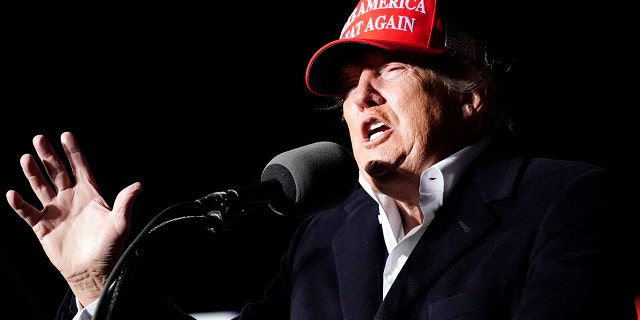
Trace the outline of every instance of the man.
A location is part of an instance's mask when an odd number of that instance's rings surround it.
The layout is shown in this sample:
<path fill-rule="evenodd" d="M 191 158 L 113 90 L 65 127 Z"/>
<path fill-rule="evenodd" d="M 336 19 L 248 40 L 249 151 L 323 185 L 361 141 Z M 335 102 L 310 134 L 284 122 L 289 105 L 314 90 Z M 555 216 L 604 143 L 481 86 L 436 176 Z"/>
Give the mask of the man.
<path fill-rule="evenodd" d="M 348 127 L 351 145 L 360 173 L 360 187 L 343 204 L 313 216 L 302 222 L 281 262 L 280 272 L 265 292 L 264 300 L 246 305 L 238 317 L 243 319 L 635 319 L 632 223 L 635 218 L 626 210 L 628 201 L 611 172 L 589 164 L 529 157 L 515 146 L 508 116 L 498 95 L 501 78 L 507 67 L 486 32 L 480 32 L 455 11 L 475 12 L 467 6 L 436 0 L 390 2 L 361 0 L 347 20 L 340 38 L 319 49 L 308 64 L 305 83 L 316 96 L 335 97 Z M 49 257 L 68 282 L 73 294 L 60 311 L 59 318 L 88 317 L 95 311 L 108 276 L 121 254 L 129 231 L 132 204 L 142 185 L 135 183 L 120 191 L 111 208 L 101 196 L 77 141 L 69 132 L 60 137 L 73 171 L 73 180 L 45 137 L 37 135 L 33 144 L 53 184 L 49 185 L 32 155 L 21 158 L 22 167 L 44 210 L 38 210 L 12 190 L 7 193 L 8 203 L 34 230 Z M 169 314 L 170 304 L 130 305 L 122 316 Z"/>

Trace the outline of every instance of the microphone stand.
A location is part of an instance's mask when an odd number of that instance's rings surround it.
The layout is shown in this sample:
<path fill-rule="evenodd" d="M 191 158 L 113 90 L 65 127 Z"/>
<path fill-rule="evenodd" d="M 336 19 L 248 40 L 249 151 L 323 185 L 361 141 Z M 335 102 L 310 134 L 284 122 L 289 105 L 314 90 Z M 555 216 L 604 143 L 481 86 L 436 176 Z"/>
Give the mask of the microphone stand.
<path fill-rule="evenodd" d="M 193 202 L 181 203 L 168 207 L 153 218 L 130 244 L 119 259 L 109 277 L 102 293 L 93 320 L 100 320 L 117 319 L 118 302 L 122 300 L 122 295 L 127 292 L 127 287 L 140 259 L 144 253 L 144 249 L 171 231 L 183 230 L 191 228 L 205 228 L 213 232 L 228 230 L 235 221 L 237 216 L 233 213 L 229 204 L 237 199 L 236 195 L 232 192 L 215 192 Z M 185 211 L 197 213 L 190 215 L 181 215 Z"/>

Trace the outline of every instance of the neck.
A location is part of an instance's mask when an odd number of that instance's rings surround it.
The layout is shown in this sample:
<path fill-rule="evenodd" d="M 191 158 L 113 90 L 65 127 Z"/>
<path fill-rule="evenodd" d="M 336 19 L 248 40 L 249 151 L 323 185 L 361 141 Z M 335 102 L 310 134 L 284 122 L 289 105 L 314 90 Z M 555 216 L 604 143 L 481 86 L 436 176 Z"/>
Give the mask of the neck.
<path fill-rule="evenodd" d="M 420 204 L 409 204 L 404 202 L 396 201 L 397 206 L 402 220 L 403 227 L 405 234 L 414 228 L 422 224 L 424 220 L 424 216 L 419 205 Z"/>

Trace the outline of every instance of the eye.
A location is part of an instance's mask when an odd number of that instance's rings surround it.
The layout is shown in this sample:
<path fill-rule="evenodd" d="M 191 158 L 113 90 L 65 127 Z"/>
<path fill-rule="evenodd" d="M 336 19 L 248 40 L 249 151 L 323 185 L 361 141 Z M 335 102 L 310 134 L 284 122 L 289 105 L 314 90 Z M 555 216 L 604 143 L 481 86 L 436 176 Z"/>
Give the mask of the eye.
<path fill-rule="evenodd" d="M 357 79 L 350 79 L 352 80 L 345 81 L 341 83 L 340 90 L 340 94 L 343 99 L 347 98 L 347 97 L 353 90 L 353 89 L 357 87 L 358 83 Z"/>
<path fill-rule="evenodd" d="M 386 64 L 380 68 L 378 72 L 379 72 L 380 76 L 386 80 L 393 80 L 397 79 L 403 75 L 411 68 L 408 64 L 396 62 Z"/>

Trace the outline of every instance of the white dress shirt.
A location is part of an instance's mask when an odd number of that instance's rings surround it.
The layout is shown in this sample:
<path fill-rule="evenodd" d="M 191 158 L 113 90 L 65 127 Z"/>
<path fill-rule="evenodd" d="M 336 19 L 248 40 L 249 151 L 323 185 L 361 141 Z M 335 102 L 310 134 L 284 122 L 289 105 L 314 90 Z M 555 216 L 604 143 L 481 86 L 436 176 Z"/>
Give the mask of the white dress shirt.
<path fill-rule="evenodd" d="M 400 271 L 420 238 L 435 216 L 437 212 L 466 168 L 480 153 L 490 141 L 491 135 L 475 144 L 467 147 L 438 162 L 421 174 L 419 191 L 420 195 L 420 205 L 424 218 L 422 224 L 405 233 L 399 211 L 393 198 L 374 190 L 360 173 L 359 182 L 362 186 L 379 204 L 379 214 L 378 218 L 382 228 L 384 240 L 388 251 L 388 255 L 383 274 L 383 298 L 385 297 Z"/>

